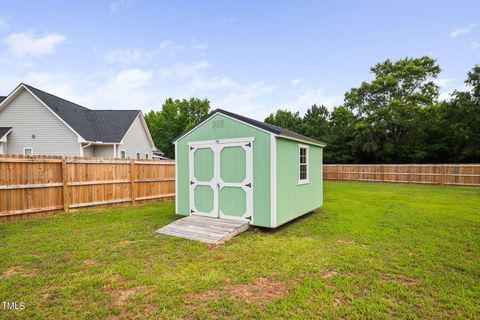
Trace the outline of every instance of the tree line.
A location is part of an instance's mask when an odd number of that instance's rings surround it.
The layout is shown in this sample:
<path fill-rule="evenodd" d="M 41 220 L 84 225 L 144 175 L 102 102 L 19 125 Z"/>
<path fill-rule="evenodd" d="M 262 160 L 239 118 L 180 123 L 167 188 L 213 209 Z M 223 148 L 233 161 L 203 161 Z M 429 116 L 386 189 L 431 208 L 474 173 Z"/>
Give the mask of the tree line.
<path fill-rule="evenodd" d="M 366 81 L 345 93 L 343 105 L 334 107 L 331 112 L 326 106 L 313 104 L 302 117 L 299 112 L 293 112 L 281 108 L 267 117 L 265 122 L 289 129 L 326 143 L 324 154 L 324 163 L 467 163 L 480 162 L 480 64 L 475 66 L 468 72 L 465 82 L 467 90 L 453 92 L 448 100 L 439 100 L 439 87 L 434 81 L 442 70 L 434 59 L 425 56 L 418 58 L 406 58 L 395 61 L 387 60 L 377 64 L 370 69 L 375 77 L 371 82 Z M 168 156 L 174 158 L 174 150 L 171 140 L 192 126 L 210 111 L 209 100 L 192 98 L 188 100 L 180 100 L 166 99 L 161 111 L 151 111 L 145 117 L 156 145 Z"/>

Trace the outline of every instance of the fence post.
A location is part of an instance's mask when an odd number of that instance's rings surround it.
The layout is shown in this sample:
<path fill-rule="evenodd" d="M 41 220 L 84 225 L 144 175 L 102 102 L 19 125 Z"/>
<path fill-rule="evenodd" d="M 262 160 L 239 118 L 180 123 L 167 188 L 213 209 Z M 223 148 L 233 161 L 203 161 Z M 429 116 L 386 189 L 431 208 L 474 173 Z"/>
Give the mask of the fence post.
<path fill-rule="evenodd" d="M 407 167 L 408 169 L 407 182 L 410 183 L 411 181 L 411 166 L 410 163 Z"/>
<path fill-rule="evenodd" d="M 134 159 L 131 159 L 130 166 L 130 175 L 131 193 L 131 204 L 135 204 L 136 196 L 136 190 L 135 175 L 135 166 Z"/>
<path fill-rule="evenodd" d="M 62 180 L 63 188 L 62 186 L 63 198 L 63 209 L 65 212 L 69 212 L 69 203 L 68 184 L 67 186 L 68 179 L 68 175 L 66 157 L 64 156 L 63 155 L 61 164 L 62 168 Z"/>
<path fill-rule="evenodd" d="M 339 180 L 339 166 L 337 163 L 336 167 L 337 171 L 336 169 L 336 180 Z"/>
<path fill-rule="evenodd" d="M 441 185 L 444 185 L 445 183 L 445 164 L 442 164 L 441 167 Z"/>

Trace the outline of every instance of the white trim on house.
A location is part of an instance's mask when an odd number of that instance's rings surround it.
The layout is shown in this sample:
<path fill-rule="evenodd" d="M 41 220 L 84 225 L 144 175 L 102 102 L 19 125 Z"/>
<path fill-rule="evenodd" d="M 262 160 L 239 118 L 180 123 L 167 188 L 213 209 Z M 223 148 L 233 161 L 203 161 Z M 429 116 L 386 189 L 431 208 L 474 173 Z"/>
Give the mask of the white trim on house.
<path fill-rule="evenodd" d="M 298 144 L 297 151 L 298 171 L 298 185 L 301 185 L 308 184 L 310 175 L 309 172 L 309 146 L 307 145 L 302 144 Z M 305 148 L 306 152 L 305 157 L 306 173 L 306 179 L 301 179 L 300 170 L 302 164 L 300 161 L 300 150 Z"/>
<path fill-rule="evenodd" d="M 294 138 L 292 137 L 281 135 L 275 135 L 280 138 L 281 138 L 298 142 L 305 144 L 308 144 L 318 146 L 323 148 L 327 146 L 326 145 L 325 143 L 315 143 L 299 139 Z"/>
<path fill-rule="evenodd" d="M 178 157 L 178 149 L 177 144 L 174 144 L 175 150 L 175 213 L 178 214 L 178 183 L 178 165 L 177 161 Z"/>
<path fill-rule="evenodd" d="M 199 124 L 191 130 L 187 131 L 179 137 L 175 139 L 174 144 L 176 144 L 179 140 L 183 139 L 186 135 L 191 133 L 193 132 L 202 126 L 210 119 L 216 115 L 219 114 L 228 118 L 235 121 L 239 122 L 243 124 L 261 131 L 269 134 L 273 134 L 272 133 L 268 131 L 258 127 L 245 122 L 229 116 L 221 112 L 217 111 L 209 117 L 204 120 Z"/>
<path fill-rule="evenodd" d="M 276 164 L 277 160 L 276 149 L 276 137 L 273 133 L 271 134 L 270 153 L 271 160 L 270 167 L 270 194 L 271 219 L 270 226 L 273 228 L 277 227 L 277 221 L 276 223 L 277 213 L 276 207 L 277 201 L 277 192 L 276 188 L 277 184 L 276 173 Z"/>
<path fill-rule="evenodd" d="M 199 141 L 195 141 L 187 142 L 188 146 L 194 146 L 192 147 L 203 145 L 209 145 L 217 143 L 232 143 L 249 142 L 253 142 L 255 139 L 255 137 L 247 137 L 243 138 L 235 138 L 225 139 L 209 140 Z"/>
<path fill-rule="evenodd" d="M 24 147 L 23 150 L 23 155 L 34 155 L 33 150 L 33 148 L 31 147 Z M 32 152 L 29 154 L 26 153 L 26 149 L 27 151 L 28 149 Z"/>

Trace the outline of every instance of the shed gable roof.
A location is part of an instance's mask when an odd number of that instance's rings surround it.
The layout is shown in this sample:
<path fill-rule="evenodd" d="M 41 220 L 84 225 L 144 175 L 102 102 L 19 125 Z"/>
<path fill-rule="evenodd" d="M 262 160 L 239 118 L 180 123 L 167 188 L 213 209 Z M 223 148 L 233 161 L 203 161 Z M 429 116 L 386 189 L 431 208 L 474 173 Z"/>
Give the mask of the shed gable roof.
<path fill-rule="evenodd" d="M 175 142 L 187 135 L 194 130 L 203 123 L 216 114 L 222 114 L 229 117 L 252 126 L 260 129 L 274 134 L 280 137 L 301 141 L 307 143 L 321 146 L 325 146 L 326 144 L 317 140 L 310 138 L 290 130 L 256 120 L 243 116 L 221 109 L 216 109 L 210 113 L 198 122 L 195 126 L 183 133 L 172 141 Z"/>

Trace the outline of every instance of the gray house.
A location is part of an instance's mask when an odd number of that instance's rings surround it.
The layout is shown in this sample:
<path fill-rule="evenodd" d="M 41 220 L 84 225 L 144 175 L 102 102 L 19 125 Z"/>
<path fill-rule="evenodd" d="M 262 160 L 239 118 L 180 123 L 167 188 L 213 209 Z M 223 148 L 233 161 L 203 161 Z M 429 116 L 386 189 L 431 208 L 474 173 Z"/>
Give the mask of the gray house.
<path fill-rule="evenodd" d="M 0 154 L 49 155 L 131 158 L 150 159 L 159 152 L 155 147 L 142 112 L 138 110 L 92 110 L 30 86 L 22 83 L 6 97 L 0 97 Z"/>

